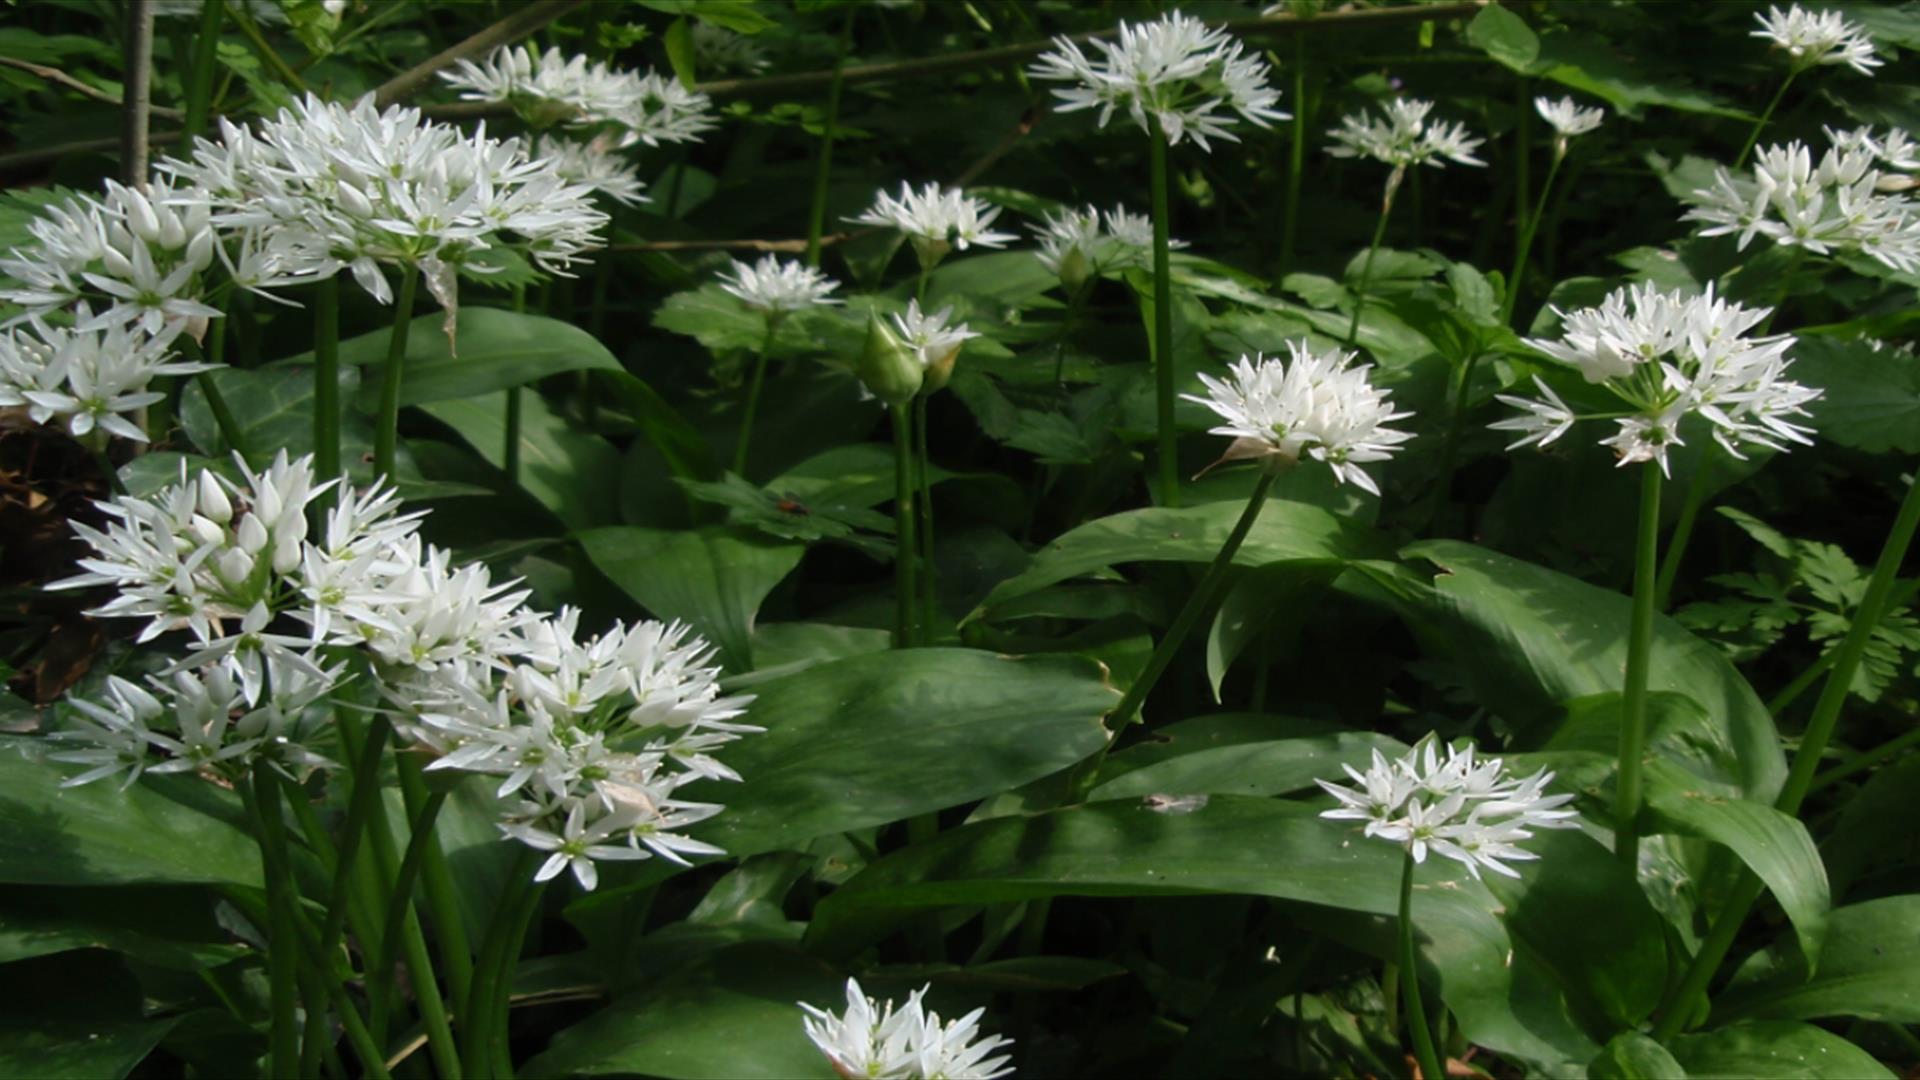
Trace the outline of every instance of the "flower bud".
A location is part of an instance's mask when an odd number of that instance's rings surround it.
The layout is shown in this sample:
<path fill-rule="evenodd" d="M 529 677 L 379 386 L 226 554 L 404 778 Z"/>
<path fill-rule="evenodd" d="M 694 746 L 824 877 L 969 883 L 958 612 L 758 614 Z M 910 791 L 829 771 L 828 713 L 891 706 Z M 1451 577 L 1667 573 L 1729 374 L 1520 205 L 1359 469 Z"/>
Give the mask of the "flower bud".
<path fill-rule="evenodd" d="M 1061 259 L 1057 274 L 1059 280 L 1069 294 L 1077 293 L 1091 275 L 1092 266 L 1087 254 L 1075 243 Z"/>
<path fill-rule="evenodd" d="M 200 513 L 212 521 L 223 525 L 231 520 L 233 507 L 222 486 L 212 471 L 208 470 L 199 472 L 198 481 L 198 507 Z"/>
<path fill-rule="evenodd" d="M 214 560 L 216 573 L 229 588 L 238 588 L 248 581 L 256 564 L 250 554 L 238 548 L 227 548 Z"/>
<path fill-rule="evenodd" d="M 276 574 L 285 575 L 292 573 L 300 564 L 303 548 L 302 537 L 287 533 L 276 536 L 272 559 L 272 567 Z"/>
<path fill-rule="evenodd" d="M 269 532 L 256 515 L 249 513 L 242 518 L 236 529 L 236 541 L 239 548 L 250 555 L 257 553 L 266 547 L 270 540 Z"/>
<path fill-rule="evenodd" d="M 202 515 L 195 514 L 189 524 L 189 530 L 200 543 L 207 545 L 220 545 L 225 543 L 226 535 L 221 525 Z"/>
<path fill-rule="evenodd" d="M 374 213 L 374 208 L 366 196 L 353 185 L 342 182 L 337 189 L 337 197 L 341 205 L 352 216 L 358 218 L 371 218 Z"/>
<path fill-rule="evenodd" d="M 930 396 L 946 386 L 950 378 L 963 345 L 963 341 L 955 341 L 941 356 L 928 358 L 924 371 L 924 382 L 921 393 Z"/>
<path fill-rule="evenodd" d="M 903 342 L 878 316 L 870 316 L 868 332 L 856 371 L 868 390 L 890 406 L 900 406 L 911 400 L 921 387 L 925 374 L 914 350 Z"/>

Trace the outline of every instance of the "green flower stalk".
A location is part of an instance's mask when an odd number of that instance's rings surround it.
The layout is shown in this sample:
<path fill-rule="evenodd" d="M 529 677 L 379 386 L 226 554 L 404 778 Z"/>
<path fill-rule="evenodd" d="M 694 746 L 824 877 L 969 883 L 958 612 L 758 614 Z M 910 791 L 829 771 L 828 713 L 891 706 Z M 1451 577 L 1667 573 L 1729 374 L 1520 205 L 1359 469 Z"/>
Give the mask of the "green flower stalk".
<path fill-rule="evenodd" d="M 1159 493 L 1162 504 L 1176 507 L 1180 502 L 1172 361 L 1169 182 L 1167 157 L 1171 147 L 1188 138 L 1208 152 L 1211 139 L 1236 140 L 1228 110 L 1260 128 L 1289 117 L 1276 108 L 1280 92 L 1269 84 L 1270 66 L 1225 32 L 1179 12 L 1146 23 L 1121 23 L 1117 41 L 1096 40 L 1091 44 L 1103 55 L 1091 59 L 1072 39 L 1055 38 L 1055 50 L 1041 55 L 1029 74 L 1035 78 L 1071 84 L 1054 91 L 1060 111 L 1098 108 L 1102 127 L 1122 108 L 1148 138 L 1153 216 L 1154 307 L 1152 353 L 1155 368 Z"/>
<path fill-rule="evenodd" d="M 1370 158 L 1392 167 L 1384 188 L 1379 218 L 1357 282 L 1353 315 L 1345 341 L 1347 349 L 1355 345 L 1376 255 L 1384 236 L 1398 190 L 1412 166 L 1424 164 L 1442 168 L 1444 159 L 1471 166 L 1484 166 L 1484 162 L 1473 156 L 1473 152 L 1484 140 L 1470 136 L 1462 124 L 1427 119 L 1434 103 L 1415 99 L 1395 99 L 1385 104 L 1381 118 L 1359 112 L 1342 118 L 1341 126 L 1329 132 L 1332 143 L 1327 152 L 1338 158 Z"/>
<path fill-rule="evenodd" d="M 792 260 L 782 261 L 770 254 L 752 266 L 735 260 L 721 278 L 722 288 L 762 314 L 766 331 L 755 356 L 743 409 L 742 422 L 733 460 L 733 472 L 744 476 L 756 416 L 767 367 L 781 325 L 791 313 L 841 302 L 828 296 L 839 284 L 813 268 Z"/>

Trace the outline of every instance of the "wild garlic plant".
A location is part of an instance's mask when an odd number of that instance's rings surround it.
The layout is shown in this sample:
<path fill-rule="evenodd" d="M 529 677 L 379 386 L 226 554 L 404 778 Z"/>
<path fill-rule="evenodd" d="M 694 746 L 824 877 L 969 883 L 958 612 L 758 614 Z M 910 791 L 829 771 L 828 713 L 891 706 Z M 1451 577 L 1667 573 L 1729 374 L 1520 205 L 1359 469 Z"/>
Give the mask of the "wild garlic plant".
<path fill-rule="evenodd" d="M 1224 31 L 1178 11 L 1146 23 L 1120 23 L 1117 42 L 1094 41 L 1101 58 L 1093 59 L 1072 40 L 1056 37 L 1053 50 L 1042 55 L 1028 73 L 1034 78 L 1070 84 L 1053 91 L 1060 112 L 1099 108 L 1098 125 L 1104 127 L 1121 108 L 1148 137 L 1153 228 L 1154 317 L 1150 337 L 1155 372 L 1159 498 L 1164 505 L 1180 506 L 1172 348 L 1171 213 L 1168 192 L 1168 149 L 1189 138 L 1204 152 L 1211 150 L 1210 138 L 1236 142 L 1235 117 L 1262 129 L 1289 116 L 1277 108 L 1280 92 L 1270 85 L 1270 65 Z"/>

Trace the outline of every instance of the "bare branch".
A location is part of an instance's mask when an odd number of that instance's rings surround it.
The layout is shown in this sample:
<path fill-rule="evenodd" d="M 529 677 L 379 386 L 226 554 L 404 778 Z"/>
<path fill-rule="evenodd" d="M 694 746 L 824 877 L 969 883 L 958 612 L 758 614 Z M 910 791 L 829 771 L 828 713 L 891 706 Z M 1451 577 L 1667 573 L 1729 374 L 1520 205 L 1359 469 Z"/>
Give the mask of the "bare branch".
<path fill-rule="evenodd" d="M 60 69 L 38 64 L 12 57 L 0 56 L 0 65 L 25 71 L 45 80 L 71 89 L 93 100 L 119 107 L 122 103 L 122 98 L 85 82 Z M 181 110 L 151 105 L 150 110 L 155 115 L 176 119 L 183 115 Z"/>
<path fill-rule="evenodd" d="M 144 187 L 147 177 L 151 104 L 152 51 L 155 18 L 152 0 L 127 0 L 124 10 L 126 17 L 123 111 L 122 166 L 123 182 L 133 187 Z"/>
<path fill-rule="evenodd" d="M 384 106 L 411 96 L 425 87 L 435 73 L 457 61 L 521 39 L 560 17 L 580 4 L 583 0 L 536 0 L 538 1 L 489 26 L 381 85 L 375 92 L 377 105 Z"/>

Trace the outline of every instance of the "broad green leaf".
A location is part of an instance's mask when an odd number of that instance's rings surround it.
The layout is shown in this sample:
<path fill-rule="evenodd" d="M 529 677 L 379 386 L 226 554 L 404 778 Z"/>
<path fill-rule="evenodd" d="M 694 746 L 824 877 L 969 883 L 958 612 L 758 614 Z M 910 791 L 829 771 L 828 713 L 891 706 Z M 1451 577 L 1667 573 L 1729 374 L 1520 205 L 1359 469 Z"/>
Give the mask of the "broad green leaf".
<path fill-rule="evenodd" d="M 935 309 L 960 297 L 972 305 L 995 304 L 1028 308 L 1036 298 L 1060 286 L 1057 277 L 1029 252 L 992 252 L 945 261 L 930 275 L 928 283 L 928 304 Z"/>
<path fill-rule="evenodd" d="M 53 1021 L 21 1018 L 0 1023 L 0 1076 L 31 1077 L 41 1080 L 98 1080 L 128 1076 L 176 1024 L 174 1019 L 108 1019 L 96 1021 Z"/>
<path fill-rule="evenodd" d="M 1466 34 L 1469 43 L 1486 52 L 1491 58 L 1516 71 L 1526 72 L 1538 57 L 1540 48 L 1539 38 L 1523 19 L 1497 4 L 1484 7 L 1467 25 Z"/>
<path fill-rule="evenodd" d="M 1645 802 L 1655 830 L 1699 837 L 1728 847 L 1762 879 L 1792 921 L 1806 957 L 1818 958 L 1830 901 L 1826 874 L 1817 848 L 1803 823 L 1767 804 L 1738 797 L 1665 760 L 1648 761 L 1645 771 Z"/>
<path fill-rule="evenodd" d="M 1821 437 L 1847 447 L 1872 452 L 1896 451 L 1904 455 L 1920 454 L 1920 360 L 1896 350 L 1877 350 L 1863 341 L 1847 341 L 1824 337 L 1802 336 L 1794 347 L 1793 379 L 1822 391 L 1822 396 L 1810 405 L 1813 425 Z"/>
<path fill-rule="evenodd" d="M 410 322 L 400 399 L 403 406 L 473 397 L 527 384 L 556 373 L 577 370 L 623 371 L 620 362 L 587 331 L 561 320 L 493 308 L 472 306 L 459 309 L 456 321 L 457 348 L 450 343 L 439 318 L 417 317 Z M 357 404 L 368 415 L 375 414 L 391 333 L 384 328 L 340 342 L 341 366 L 362 368 Z M 310 351 L 288 362 L 310 371 L 314 356 Z"/>
<path fill-rule="evenodd" d="M 755 671 L 728 680 L 728 689 L 743 687 L 792 674 L 819 663 L 883 651 L 891 646 L 891 632 L 882 629 L 801 622 L 780 622 L 757 627 L 753 640 Z"/>
<path fill-rule="evenodd" d="M 689 531 L 674 531 L 635 527 L 596 528 L 577 534 L 577 539 L 597 567 L 658 619 L 683 619 L 720 649 L 725 666 L 736 673 L 751 670 L 754 620 L 765 597 L 797 566 L 807 547 L 803 543 L 774 540 L 752 531 L 713 526 Z"/>
<path fill-rule="evenodd" d="M 145 777 L 123 792 L 112 779 L 63 790 L 60 782 L 81 768 L 44 759 L 52 745 L 39 738 L 0 736 L 0 882 L 33 885 L 100 885 L 134 883 L 218 883 L 259 884 L 259 848 L 238 826 L 238 802 L 230 793 L 197 778 L 173 775 Z"/>
<path fill-rule="evenodd" d="M 1888 862 L 1897 862 L 1908 853 L 1914 834 L 1913 822 L 1920 821 L 1920 756 L 1908 756 L 1877 771 L 1870 780 L 1844 800 L 1841 815 L 1822 843 L 1822 852 L 1834 896 L 1847 899 L 1854 882 L 1873 867 Z"/>
<path fill-rule="evenodd" d="M 766 344 L 766 323 L 763 314 L 748 307 L 717 284 L 709 284 L 670 296 L 657 311 L 652 322 L 661 329 L 691 336 L 711 351 L 732 350 L 757 351 Z M 784 319 L 777 329 L 773 352 L 774 356 L 825 351 L 850 358 L 863 338 L 865 317 L 855 324 L 848 314 L 834 309 L 815 309 Z"/>
<path fill-rule="evenodd" d="M 1588 1076 L 1594 1080 L 1688 1080 L 1687 1074 L 1667 1049 L 1648 1036 L 1636 1031 L 1626 1031 L 1614 1037 L 1588 1067 Z"/>
<path fill-rule="evenodd" d="M 1122 563 L 1146 561 L 1208 562 L 1216 556 L 1245 508 L 1244 503 L 1222 502 L 1187 508 L 1146 508 L 1101 518 L 1067 532 L 1037 553 L 1027 571 L 998 585 L 968 619 L 986 617 L 996 605 L 1068 579 Z M 1365 535 L 1318 506 L 1269 499 L 1233 560 L 1237 566 L 1260 566 L 1285 560 L 1335 560 L 1366 555 L 1369 544 Z"/>
<path fill-rule="evenodd" d="M 525 1076 L 601 1075 L 611 1073 L 688 1080 L 816 1078 L 832 1080 L 836 1072 L 805 1034 L 798 1002 L 804 1001 L 835 1012 L 845 1008 L 845 976 L 785 945 L 753 943 L 713 952 L 637 992 L 617 997 L 608 1007 L 559 1033 L 546 1052 L 517 1069 Z"/>
<path fill-rule="evenodd" d="M 1435 648 L 1461 663 L 1476 697 L 1523 733 L 1560 716 L 1565 701 L 1622 688 L 1630 599 L 1526 562 L 1457 541 L 1426 541 L 1404 548 L 1403 558 L 1428 560 L 1439 569 L 1430 587 L 1388 586 L 1399 594 L 1403 613 Z M 1773 721 L 1754 691 L 1716 648 L 1665 618 L 1657 618 L 1649 680 L 1651 690 L 1681 693 L 1695 699 L 1722 728 L 1717 740 L 1731 747 L 1746 797 L 1769 803 L 1784 781 L 1786 769 Z"/>
<path fill-rule="evenodd" d="M 1753 1080 L 1868 1080 L 1893 1077 L 1893 1073 L 1854 1043 L 1810 1024 L 1782 1021 L 1756 1021 L 1728 1026 L 1706 1034 L 1677 1036 L 1669 1046 L 1673 1056 L 1690 1077 L 1738 1077 Z"/>
<path fill-rule="evenodd" d="M 45 887 L 10 885 L 0 897 L 0 964 L 79 949 L 100 949 L 123 953 L 159 967 L 190 972 L 214 967 L 247 953 L 214 919 L 206 891 L 193 887 L 120 885 L 111 889 L 92 887 Z"/>
<path fill-rule="evenodd" d="M 1358 830 L 1317 816 L 1317 807 L 1297 802 L 1220 795 L 1199 806 L 1106 802 L 973 823 L 878 860 L 821 902 L 807 936 L 810 947 L 829 956 L 856 952 L 919 908 L 1002 903 L 1060 895 L 1103 896 L 1250 894 L 1317 905 L 1298 912 L 1302 919 L 1324 920 L 1346 943 L 1386 958 L 1397 944 L 1391 923 L 1403 855 L 1394 844 L 1363 839 Z M 1650 1012 L 1665 982 L 1665 961 L 1657 917 L 1615 859 L 1582 833 L 1556 832 L 1529 842 L 1542 859 L 1521 866 L 1523 879 L 1490 892 L 1456 864 L 1431 859 L 1419 872 L 1415 908 L 1424 969 L 1470 1041 L 1537 1063 L 1548 1076 L 1572 1072 L 1600 1051 L 1600 1038 Z"/>
<path fill-rule="evenodd" d="M 1094 752 L 1106 738 L 1102 718 L 1119 700 L 1094 663 L 1067 656 L 1013 658 L 966 649 L 916 649 L 864 655 L 818 664 L 785 678 L 754 687 L 758 695 L 745 720 L 768 729 L 728 747 L 724 759 L 747 779 L 743 785 L 703 782 L 688 789 L 691 797 L 724 802 L 727 810 L 694 832 L 737 856 L 795 846 L 818 836 L 878 825 L 976 800 L 1054 773 Z"/>
<path fill-rule="evenodd" d="M 662 41 L 669 63 L 678 81 L 690 91 L 697 83 L 697 68 L 689 26 L 684 18 L 676 18 L 662 35 Z"/>
<path fill-rule="evenodd" d="M 1110 755 L 1101 767 L 1088 801 L 1147 797 L 1160 794 L 1183 796 L 1204 794 L 1277 795 L 1313 788 L 1316 777 L 1347 782 L 1340 766 L 1350 764 L 1364 769 L 1374 750 L 1391 755 L 1403 754 L 1407 747 L 1392 738 L 1372 732 L 1341 731 L 1326 723 L 1275 716 L 1229 714 L 1188 720 L 1155 729 L 1151 737 Z"/>
<path fill-rule="evenodd" d="M 717 476 L 719 472 L 710 443 L 671 404 L 643 380 L 627 372 L 619 371 L 602 374 L 597 381 L 611 388 L 617 405 L 630 413 L 647 440 L 657 449 L 675 476 L 700 479 Z"/>
<path fill-rule="evenodd" d="M 1751 122 L 1753 117 L 1712 95 L 1647 74 L 1619 55 L 1594 35 L 1562 30 L 1540 39 L 1535 71 L 1564 86 L 1600 97 L 1629 117 L 1638 117 L 1645 106 L 1652 105 L 1687 112 L 1726 117 Z"/>
<path fill-rule="evenodd" d="M 1717 1022 L 1754 1018 L 1794 1020 L 1847 1016 L 1899 1024 L 1920 1023 L 1920 902 L 1920 895 L 1906 894 L 1886 897 L 1831 910 L 1816 972 L 1809 978 L 1796 945 L 1787 938 L 1748 959 L 1737 972 L 1731 985 L 1714 1000 L 1713 1018 Z"/>
<path fill-rule="evenodd" d="M 690 16 L 700 21 L 743 34 L 756 34 L 779 25 L 759 10 L 751 0 L 640 0 L 641 6 L 676 15 Z"/>
<path fill-rule="evenodd" d="M 1241 572 L 1223 598 L 1211 624 L 1206 644 L 1207 672 L 1215 702 L 1221 702 L 1221 686 L 1230 667 L 1248 645 L 1277 621 L 1293 629 L 1308 617 L 1306 609 L 1312 597 L 1339 574 L 1345 565 L 1340 561 L 1288 561 Z"/>
<path fill-rule="evenodd" d="M 571 529 L 582 529 L 617 520 L 617 475 L 620 463 L 619 453 L 604 438 L 574 429 L 564 418 L 552 412 L 540 395 L 529 389 L 522 391 L 519 485 Z M 439 401 L 423 406 L 424 410 L 456 431 L 482 457 L 497 468 L 505 467 L 506 393 L 498 392 L 479 397 Z"/>

